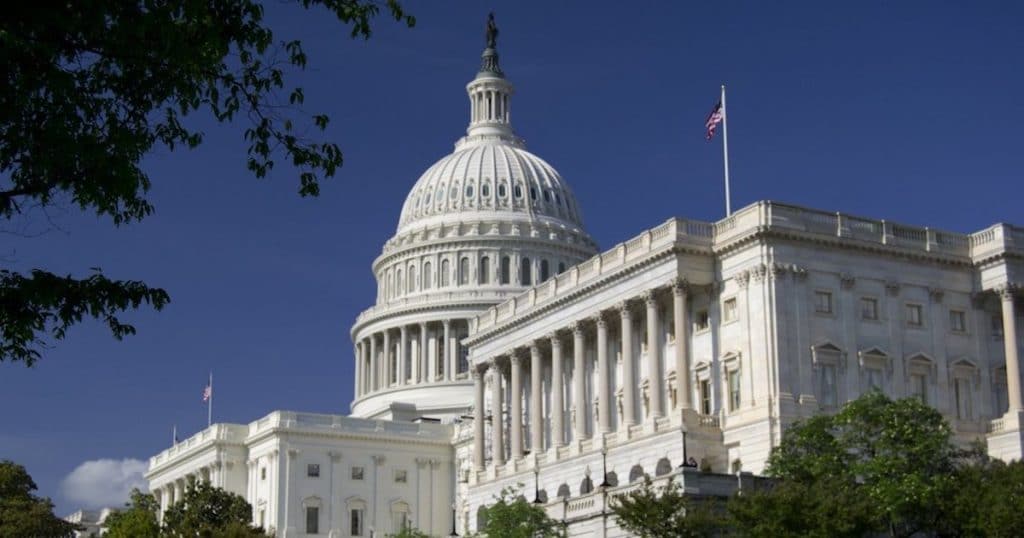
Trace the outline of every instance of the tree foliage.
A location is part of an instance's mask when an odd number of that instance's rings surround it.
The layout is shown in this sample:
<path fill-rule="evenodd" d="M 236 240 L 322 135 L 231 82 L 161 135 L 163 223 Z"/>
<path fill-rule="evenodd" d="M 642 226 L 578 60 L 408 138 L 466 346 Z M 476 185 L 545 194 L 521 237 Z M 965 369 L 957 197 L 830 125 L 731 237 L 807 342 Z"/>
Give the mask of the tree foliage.
<path fill-rule="evenodd" d="M 620 527 L 633 534 L 642 538 L 699 538 L 715 534 L 722 530 L 723 520 L 713 501 L 696 502 L 684 493 L 680 485 L 671 478 L 662 486 L 654 486 L 650 478 L 645 476 L 643 485 L 627 494 L 612 498 L 611 509 Z"/>
<path fill-rule="evenodd" d="M 143 493 L 134 488 L 130 494 L 130 500 L 124 508 L 110 514 L 106 519 L 105 524 L 106 530 L 104 538 L 158 538 L 160 534 L 160 525 L 158 520 L 159 504 L 151 494 Z"/>
<path fill-rule="evenodd" d="M 551 519 L 542 507 L 528 502 L 512 488 L 506 488 L 501 491 L 500 495 L 495 497 L 494 503 L 483 509 L 483 525 L 478 530 L 477 536 L 491 538 L 563 538 L 565 534 L 565 527 L 561 522 Z"/>
<path fill-rule="evenodd" d="M 170 538 L 203 537 L 232 538 L 253 538 L 266 536 L 263 530 L 251 526 L 252 514 L 251 506 L 243 497 L 200 481 L 190 484 L 181 500 L 169 507 L 164 514 L 162 532 L 161 536 Z"/>
<path fill-rule="evenodd" d="M 263 3 L 253 0 L 209 1 L 193 0 L 88 0 L 62 3 L 19 2 L 6 7 L 0 26 L 0 72 L 5 82 L 0 89 L 0 220 L 24 217 L 34 207 L 66 202 L 122 225 L 148 217 L 154 209 L 146 196 L 152 181 L 140 161 L 155 149 L 195 148 L 203 142 L 203 134 L 187 125 L 189 116 L 202 115 L 220 122 L 243 121 L 247 169 L 262 179 L 282 160 L 297 171 L 300 196 L 317 196 L 321 180 L 333 176 L 344 161 L 339 146 L 309 135 L 327 128 L 328 116 L 300 113 L 305 92 L 287 82 L 290 71 L 304 69 L 308 60 L 300 41 L 278 39 L 264 17 Z M 147 303 L 159 311 L 169 302 L 167 292 L 140 282 L 109 279 L 98 272 L 81 279 L 36 269 L 26 274 L 7 269 L 0 272 L 0 361 L 22 362 L 31 367 L 49 339 L 62 339 L 68 327 L 87 316 L 105 321 L 117 339 L 135 331 L 114 315 Z M 369 38 L 371 20 L 384 9 L 390 17 L 411 26 L 416 22 L 395 0 L 295 0 L 302 9 L 325 9 L 351 30 L 351 37 Z"/>
<path fill-rule="evenodd" d="M 50 538 L 60 538 L 71 537 L 79 527 L 54 515 L 52 502 L 47 498 L 37 497 L 34 493 L 38 488 L 24 467 L 7 460 L 1 460 L 0 465 L 0 538 L 22 538 L 27 537 Z"/>
<path fill-rule="evenodd" d="M 958 472 L 968 463 L 971 453 L 957 448 L 953 442 L 951 429 L 938 411 L 914 398 L 893 401 L 876 390 L 848 404 L 836 415 L 819 415 L 790 427 L 769 459 L 765 473 L 779 480 L 775 486 L 767 490 L 736 497 L 728 503 L 734 526 L 741 534 L 755 536 L 799 535 L 806 536 L 859 536 L 882 533 L 897 537 L 907 537 L 920 533 L 940 533 L 948 531 L 952 523 L 941 509 L 956 497 Z"/>

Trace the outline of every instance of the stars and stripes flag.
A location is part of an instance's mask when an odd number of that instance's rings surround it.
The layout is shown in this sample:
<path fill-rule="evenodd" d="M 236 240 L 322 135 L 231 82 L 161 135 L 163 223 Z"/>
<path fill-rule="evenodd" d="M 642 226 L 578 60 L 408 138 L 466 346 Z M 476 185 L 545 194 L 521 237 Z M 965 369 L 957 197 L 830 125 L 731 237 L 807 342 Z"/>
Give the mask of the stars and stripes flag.
<path fill-rule="evenodd" d="M 723 121 L 724 115 L 724 111 L 722 102 L 720 99 L 716 104 L 707 118 L 705 124 L 706 130 L 706 134 L 705 136 L 707 141 L 711 141 L 715 133 L 717 125 Z"/>
<path fill-rule="evenodd" d="M 209 400 L 212 396 L 212 386 L 208 384 L 204 387 L 202 397 L 202 401 L 205 403 L 209 401 Z"/>

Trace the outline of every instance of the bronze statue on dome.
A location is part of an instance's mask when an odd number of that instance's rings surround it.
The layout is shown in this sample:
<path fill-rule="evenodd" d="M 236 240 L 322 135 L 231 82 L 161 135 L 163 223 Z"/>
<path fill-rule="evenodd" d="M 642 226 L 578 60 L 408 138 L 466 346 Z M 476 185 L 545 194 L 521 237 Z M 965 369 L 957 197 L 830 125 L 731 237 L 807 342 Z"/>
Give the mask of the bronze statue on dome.
<path fill-rule="evenodd" d="M 496 48 L 496 42 L 499 31 L 495 22 L 494 14 L 492 11 L 489 15 L 486 30 L 486 40 L 487 48 L 494 49 Z"/>

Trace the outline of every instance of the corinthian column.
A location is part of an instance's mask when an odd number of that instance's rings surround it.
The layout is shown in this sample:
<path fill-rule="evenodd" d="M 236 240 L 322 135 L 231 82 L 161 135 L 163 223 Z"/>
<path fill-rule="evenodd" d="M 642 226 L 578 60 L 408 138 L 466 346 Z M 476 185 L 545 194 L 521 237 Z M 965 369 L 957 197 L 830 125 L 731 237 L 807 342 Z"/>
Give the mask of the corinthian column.
<path fill-rule="evenodd" d="M 623 425 L 627 427 L 636 423 L 634 407 L 636 382 L 634 374 L 633 347 L 633 332 L 632 315 L 628 303 L 622 303 L 619 307 L 621 323 L 621 349 L 623 369 Z"/>
<path fill-rule="evenodd" d="M 492 402 L 491 406 L 492 424 L 492 460 L 495 466 L 499 466 L 504 464 L 504 442 L 502 416 L 503 397 L 502 384 L 502 376 L 496 360 L 490 366 L 492 386 Z"/>
<path fill-rule="evenodd" d="M 407 367 L 408 330 L 406 325 L 402 325 L 400 328 L 400 337 L 398 357 L 398 365 L 397 369 L 399 385 L 405 385 L 408 374 Z"/>
<path fill-rule="evenodd" d="M 647 320 L 647 351 L 650 413 L 649 418 L 653 419 L 663 416 L 662 405 L 662 395 L 663 391 L 659 355 L 659 326 L 658 306 L 655 293 L 652 289 L 643 295 L 646 306 Z"/>
<path fill-rule="evenodd" d="M 612 408 L 609 395 L 609 383 L 610 379 L 608 362 L 607 323 L 602 315 L 598 314 L 595 319 L 597 330 L 598 396 L 598 425 L 601 433 L 608 433 L 611 429 L 610 415 Z"/>
<path fill-rule="evenodd" d="M 390 357 L 392 351 L 392 347 L 390 337 L 390 330 L 385 330 L 383 337 L 384 341 L 383 352 L 383 375 L 384 379 L 382 385 L 383 388 L 390 387 L 391 381 L 391 377 L 392 365 Z"/>
<path fill-rule="evenodd" d="M 379 373 L 376 342 L 376 334 L 371 334 L 369 338 L 370 340 L 370 361 L 369 368 L 371 380 L 370 387 L 370 391 L 376 391 L 379 387 Z"/>
<path fill-rule="evenodd" d="M 542 416 L 542 400 L 541 396 L 542 386 L 542 376 L 543 372 L 541 354 L 540 349 L 535 341 L 530 347 L 530 354 L 531 358 L 530 369 L 530 416 L 529 420 L 530 424 L 530 449 L 532 454 L 539 454 L 542 448 L 543 431 Z"/>
<path fill-rule="evenodd" d="M 522 434 L 523 425 L 522 416 L 522 369 L 521 358 L 517 352 L 513 351 L 510 358 L 511 371 L 510 374 L 511 387 L 510 402 L 510 458 L 513 462 L 519 459 L 523 456 Z"/>
<path fill-rule="evenodd" d="M 673 302 L 675 345 L 675 364 L 677 383 L 677 405 L 680 410 L 687 410 L 691 408 L 692 402 L 688 344 L 689 340 L 688 335 L 689 322 L 686 308 L 688 285 L 684 279 L 678 279 L 673 282 Z"/>
<path fill-rule="evenodd" d="M 482 374 L 477 368 L 473 368 L 472 373 L 474 384 L 474 447 L 473 445 L 474 465 L 476 470 L 482 470 L 484 467 L 484 437 L 485 433 L 484 420 L 484 382 Z"/>
<path fill-rule="evenodd" d="M 1016 331 L 1016 320 L 1014 298 L 1015 287 L 1011 285 L 1004 285 L 996 290 L 1001 299 L 1002 308 L 1004 345 L 1006 364 L 1009 413 L 1017 413 L 1024 411 L 1020 383 L 1019 355 Z"/>
<path fill-rule="evenodd" d="M 581 324 L 577 323 L 572 327 L 574 340 L 573 350 L 574 356 L 573 383 L 573 394 L 575 417 L 574 440 L 579 441 L 587 438 L 586 418 L 587 406 L 585 395 L 585 365 L 584 361 L 585 343 L 585 334 Z"/>
<path fill-rule="evenodd" d="M 552 350 L 552 378 L 551 387 L 552 391 L 551 416 L 552 446 L 559 447 L 564 446 L 565 442 L 564 429 L 564 402 L 563 398 L 564 390 L 563 362 L 561 340 L 557 334 L 553 334 L 550 338 Z"/>

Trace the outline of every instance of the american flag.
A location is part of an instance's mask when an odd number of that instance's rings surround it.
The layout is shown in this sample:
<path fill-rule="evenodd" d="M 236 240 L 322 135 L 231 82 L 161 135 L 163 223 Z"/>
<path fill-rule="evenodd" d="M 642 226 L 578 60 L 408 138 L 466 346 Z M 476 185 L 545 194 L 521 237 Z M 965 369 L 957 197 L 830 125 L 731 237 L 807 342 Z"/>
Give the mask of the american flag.
<path fill-rule="evenodd" d="M 202 396 L 202 400 L 204 403 L 209 401 L 212 396 L 212 385 L 209 384 L 204 388 Z"/>
<path fill-rule="evenodd" d="M 705 123 L 706 129 L 706 140 L 710 141 L 713 138 L 717 125 L 722 122 L 724 115 L 721 100 L 719 100 L 707 118 Z"/>

